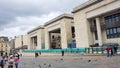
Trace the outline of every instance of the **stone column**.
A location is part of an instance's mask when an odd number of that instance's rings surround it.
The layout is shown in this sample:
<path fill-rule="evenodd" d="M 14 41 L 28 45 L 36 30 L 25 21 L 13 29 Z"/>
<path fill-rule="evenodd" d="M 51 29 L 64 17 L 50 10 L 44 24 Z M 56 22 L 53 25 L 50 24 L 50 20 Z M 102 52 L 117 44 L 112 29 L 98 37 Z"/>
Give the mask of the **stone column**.
<path fill-rule="evenodd" d="M 97 32 L 98 36 L 98 40 L 100 47 L 102 44 L 102 35 L 100 23 L 100 18 L 98 17 L 97 16 L 96 20 Z"/>
<path fill-rule="evenodd" d="M 34 38 L 32 38 L 32 49 L 35 49 L 34 40 Z"/>
<path fill-rule="evenodd" d="M 41 49 L 41 38 L 40 34 L 41 36 L 40 32 L 38 35 L 37 33 L 37 48 L 35 49 Z"/>
<path fill-rule="evenodd" d="M 31 48 L 31 39 L 29 35 L 28 37 L 28 50 L 32 49 Z"/>
<path fill-rule="evenodd" d="M 71 24 L 71 20 L 69 19 L 63 19 L 61 23 L 61 40 L 62 48 L 67 48 L 68 44 L 68 42 L 72 42 L 72 37 Z"/>
<path fill-rule="evenodd" d="M 50 49 L 50 44 L 49 33 L 46 27 L 45 30 L 45 49 Z"/>

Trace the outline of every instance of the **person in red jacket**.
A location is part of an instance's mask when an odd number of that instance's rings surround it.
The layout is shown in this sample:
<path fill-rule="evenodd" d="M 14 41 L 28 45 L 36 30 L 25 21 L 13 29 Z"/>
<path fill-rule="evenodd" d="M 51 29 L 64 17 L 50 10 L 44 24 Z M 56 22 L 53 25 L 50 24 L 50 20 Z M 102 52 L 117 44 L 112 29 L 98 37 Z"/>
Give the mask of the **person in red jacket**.
<path fill-rule="evenodd" d="M 111 56 L 110 53 L 111 47 L 109 45 L 106 49 L 107 53 L 107 57 Z"/>

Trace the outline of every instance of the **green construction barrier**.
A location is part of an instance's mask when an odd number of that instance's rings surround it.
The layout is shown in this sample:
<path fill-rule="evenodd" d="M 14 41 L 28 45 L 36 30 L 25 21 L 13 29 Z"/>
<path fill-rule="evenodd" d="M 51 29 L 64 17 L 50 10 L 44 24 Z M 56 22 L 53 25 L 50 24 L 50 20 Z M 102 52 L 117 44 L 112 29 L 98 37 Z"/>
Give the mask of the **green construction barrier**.
<path fill-rule="evenodd" d="M 61 52 L 61 51 L 73 53 L 72 52 L 80 53 L 78 52 L 86 52 L 86 48 L 67 48 L 65 49 L 52 49 L 44 50 L 46 49 L 38 50 L 23 50 L 23 52 Z"/>

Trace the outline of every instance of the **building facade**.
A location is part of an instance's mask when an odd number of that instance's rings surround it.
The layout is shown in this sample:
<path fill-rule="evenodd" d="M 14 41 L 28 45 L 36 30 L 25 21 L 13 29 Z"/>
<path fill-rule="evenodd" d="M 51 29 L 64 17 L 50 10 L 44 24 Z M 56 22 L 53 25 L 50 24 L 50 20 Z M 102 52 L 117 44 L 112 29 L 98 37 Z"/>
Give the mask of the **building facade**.
<path fill-rule="evenodd" d="M 81 5 L 74 8 L 73 9 L 72 13 L 74 14 L 75 31 L 77 47 L 91 47 L 89 46 L 97 43 L 98 43 L 100 47 L 101 46 L 103 45 L 101 44 L 108 43 L 118 43 L 120 46 L 120 0 L 90 0 Z"/>
<path fill-rule="evenodd" d="M 8 55 L 9 51 L 9 41 L 8 37 L 0 37 L 0 55 L 4 55 L 2 54 L 7 53 Z"/>
<path fill-rule="evenodd" d="M 29 45 L 28 40 L 28 35 L 18 35 L 20 36 L 15 36 L 15 47 L 14 45 L 15 49 L 15 50 L 26 49 L 28 48 L 28 43 Z"/>
<path fill-rule="evenodd" d="M 57 49 L 72 48 L 84 48 L 89 47 L 96 44 L 99 46 L 101 46 L 105 43 L 118 43 L 120 46 L 120 0 L 89 0 L 81 5 L 74 8 L 73 9 L 72 13 L 74 14 L 62 14 L 55 18 L 45 23 L 44 26 L 40 26 L 28 32 L 28 41 L 26 41 L 28 44 L 28 49 L 32 50 L 43 49 Z M 21 42 L 22 37 L 19 38 L 20 42 L 19 43 L 15 43 L 19 45 L 23 45 L 23 39 Z M 70 45 L 68 44 L 72 42 L 76 42 L 76 45 Z"/>
<path fill-rule="evenodd" d="M 70 14 L 61 14 L 61 15 L 47 22 L 46 22 L 44 26 L 45 26 L 45 45 L 46 47 L 44 48 L 49 49 L 57 49 L 64 48 L 68 48 L 68 44 L 70 41 L 71 43 L 73 39 L 72 38 L 72 34 L 74 33 L 73 29 L 74 27 L 73 16 Z"/>
<path fill-rule="evenodd" d="M 45 39 L 44 34 L 44 27 L 42 26 L 38 26 L 40 27 L 37 27 L 32 30 L 28 32 L 28 40 L 29 44 L 28 49 L 32 50 L 36 49 L 34 50 L 38 49 L 36 50 L 41 49 L 45 49 L 45 44 L 44 37 Z"/>

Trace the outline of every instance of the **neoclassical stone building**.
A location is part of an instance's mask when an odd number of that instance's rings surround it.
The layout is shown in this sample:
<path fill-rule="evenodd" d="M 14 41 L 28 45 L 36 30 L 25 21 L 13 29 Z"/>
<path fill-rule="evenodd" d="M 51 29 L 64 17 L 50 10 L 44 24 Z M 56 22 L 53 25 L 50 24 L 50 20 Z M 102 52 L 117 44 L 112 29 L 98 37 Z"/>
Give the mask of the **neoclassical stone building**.
<path fill-rule="evenodd" d="M 36 49 L 38 50 L 41 49 L 45 49 L 45 44 L 44 37 L 45 39 L 44 30 L 44 26 L 39 26 L 35 28 L 30 31 L 29 31 L 27 35 L 28 35 L 28 42 L 29 44 L 28 49 L 35 50 L 33 49 L 37 50 Z"/>
<path fill-rule="evenodd" d="M 72 13 L 74 14 L 62 14 L 55 18 L 45 23 L 44 26 L 41 27 L 41 26 L 34 29 L 28 32 L 28 49 L 34 50 L 47 49 L 57 49 L 72 48 L 70 47 L 77 48 L 83 48 L 90 47 L 90 45 L 98 44 L 100 46 L 105 43 L 118 43 L 120 46 L 120 0 L 89 0 L 81 5 L 74 8 L 73 9 Z M 76 42 L 76 45 L 72 46 L 69 45 L 70 42 Z"/>
<path fill-rule="evenodd" d="M 5 53 L 9 54 L 9 41 L 8 37 L 0 37 L 0 55 L 3 55 Z"/>
<path fill-rule="evenodd" d="M 72 33 L 73 34 L 74 33 L 74 29 L 73 16 L 70 14 L 68 14 L 64 13 L 66 14 L 61 14 L 61 15 L 45 23 L 44 28 L 45 26 L 45 48 L 48 49 L 55 49 L 64 48 L 68 48 L 68 43 L 73 41 Z"/>
<path fill-rule="evenodd" d="M 119 43 L 120 45 L 120 0 L 90 0 L 86 2 L 81 5 L 74 8 L 73 9 L 72 13 L 74 14 L 75 31 L 76 38 L 77 48 L 82 47 L 88 47 L 93 44 L 98 43 L 100 47 L 103 43 Z"/>

